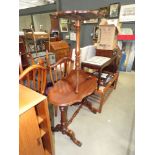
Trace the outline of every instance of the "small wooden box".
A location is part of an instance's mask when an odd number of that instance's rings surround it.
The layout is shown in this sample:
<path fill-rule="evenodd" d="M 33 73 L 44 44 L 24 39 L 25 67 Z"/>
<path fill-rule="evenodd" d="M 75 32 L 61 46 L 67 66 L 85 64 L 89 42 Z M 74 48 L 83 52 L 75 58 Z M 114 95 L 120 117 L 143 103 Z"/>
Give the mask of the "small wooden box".
<path fill-rule="evenodd" d="M 56 57 L 56 61 L 57 61 L 62 58 L 65 57 L 69 57 L 70 55 L 70 48 L 67 42 L 66 42 L 62 40 L 63 41 L 50 42 L 50 52 L 53 52 L 54 53 Z"/>

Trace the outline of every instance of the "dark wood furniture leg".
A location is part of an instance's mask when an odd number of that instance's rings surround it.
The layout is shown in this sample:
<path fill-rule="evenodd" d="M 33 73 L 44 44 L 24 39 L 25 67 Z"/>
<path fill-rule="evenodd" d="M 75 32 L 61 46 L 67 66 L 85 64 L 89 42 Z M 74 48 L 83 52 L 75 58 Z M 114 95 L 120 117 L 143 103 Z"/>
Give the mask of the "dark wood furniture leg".
<path fill-rule="evenodd" d="M 62 134 L 65 134 L 71 138 L 71 139 L 76 145 L 80 146 L 83 144 L 75 138 L 75 135 L 73 131 L 69 129 L 68 128 L 67 113 L 67 111 L 68 107 L 66 106 L 61 106 L 59 107 L 61 114 L 61 124 L 57 124 L 56 127 L 55 126 L 52 130 L 55 132 L 59 132 L 58 131 L 62 132 Z"/>
<path fill-rule="evenodd" d="M 119 72 L 116 79 L 114 82 L 114 88 L 115 90 L 117 85 L 119 74 Z"/>
<path fill-rule="evenodd" d="M 87 107 L 92 113 L 96 114 L 98 112 L 97 109 L 92 106 L 92 102 L 91 104 L 88 100 L 87 102 L 87 98 L 85 98 L 84 102 L 83 100 L 83 105 Z"/>
<path fill-rule="evenodd" d="M 102 68 L 100 68 L 98 72 L 99 73 L 98 76 L 98 84 L 97 88 L 99 91 L 100 81 L 101 83 L 101 78 Z"/>

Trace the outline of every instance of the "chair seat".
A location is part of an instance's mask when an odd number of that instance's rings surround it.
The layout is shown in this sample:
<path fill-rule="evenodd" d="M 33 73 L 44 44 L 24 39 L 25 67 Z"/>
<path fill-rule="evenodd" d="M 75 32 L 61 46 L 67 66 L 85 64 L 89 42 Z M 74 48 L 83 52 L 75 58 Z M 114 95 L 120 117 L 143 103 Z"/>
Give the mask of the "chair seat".
<path fill-rule="evenodd" d="M 79 92 L 77 93 L 75 93 L 76 79 L 76 71 L 74 70 L 72 70 L 69 75 L 65 78 L 61 80 L 58 81 L 53 87 L 49 88 L 48 92 L 48 96 L 49 102 L 57 106 L 68 106 L 73 104 L 77 102 L 81 102 L 82 100 L 82 99 L 91 94 L 94 92 L 97 86 L 97 78 L 87 73 L 86 73 L 82 70 L 79 71 Z"/>

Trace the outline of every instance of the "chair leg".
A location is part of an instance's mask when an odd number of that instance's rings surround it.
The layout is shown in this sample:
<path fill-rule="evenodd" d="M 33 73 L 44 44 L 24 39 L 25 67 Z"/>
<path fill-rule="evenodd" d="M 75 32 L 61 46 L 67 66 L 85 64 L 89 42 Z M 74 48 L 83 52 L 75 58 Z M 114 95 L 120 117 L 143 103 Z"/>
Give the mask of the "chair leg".
<path fill-rule="evenodd" d="M 83 101 L 83 105 L 87 107 L 92 113 L 96 114 L 98 111 L 99 110 L 95 108 L 91 105 L 93 104 L 87 100 L 87 99 L 86 97 Z"/>
<path fill-rule="evenodd" d="M 58 131 L 62 132 L 62 134 L 65 134 L 71 138 L 71 139 L 76 145 L 80 146 L 83 144 L 75 138 L 75 135 L 73 131 L 69 129 L 68 129 L 67 114 L 67 109 L 68 107 L 61 106 L 59 107 L 61 114 L 61 123 L 56 125 L 57 126 L 51 129 L 55 132 L 59 132 Z"/>
<path fill-rule="evenodd" d="M 88 101 L 84 103 L 84 107 L 85 106 L 93 113 L 95 114 L 99 111 L 97 109 L 93 107 L 91 103 Z"/>
<path fill-rule="evenodd" d="M 101 97 L 99 109 L 99 113 L 103 112 L 102 111 L 102 108 L 105 101 L 104 96 L 104 94 L 102 94 Z"/>
<path fill-rule="evenodd" d="M 114 82 L 114 89 L 116 89 L 117 84 L 119 75 L 118 73 L 117 77 Z"/>
<path fill-rule="evenodd" d="M 114 81 L 114 89 L 116 89 L 118 78 Z"/>

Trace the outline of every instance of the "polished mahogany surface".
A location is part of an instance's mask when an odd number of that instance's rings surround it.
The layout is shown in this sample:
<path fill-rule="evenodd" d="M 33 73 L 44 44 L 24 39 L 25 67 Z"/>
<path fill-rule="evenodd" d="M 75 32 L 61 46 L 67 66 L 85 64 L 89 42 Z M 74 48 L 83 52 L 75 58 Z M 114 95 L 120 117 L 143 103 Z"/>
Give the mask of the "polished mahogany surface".
<path fill-rule="evenodd" d="M 98 11 L 79 10 L 73 10 L 71 11 L 63 11 L 55 12 L 51 14 L 51 17 L 56 18 L 66 18 L 75 20 L 76 36 L 76 42 L 75 59 L 75 65 L 76 75 L 74 80 L 76 80 L 76 85 L 75 92 L 78 93 L 79 91 L 79 79 L 80 63 L 80 29 L 81 23 L 82 21 L 92 19 L 99 18 L 99 16 Z"/>
<path fill-rule="evenodd" d="M 66 106 L 71 105 L 77 102 L 81 102 L 83 98 L 93 93 L 97 86 L 97 78 L 93 76 L 86 73 L 82 70 L 79 71 L 79 93 L 77 93 L 75 92 L 76 84 L 76 71 L 74 70 L 72 70 L 70 74 L 65 78 L 57 82 L 54 86 L 55 87 L 51 87 L 48 92 L 48 98 L 51 103 L 57 106 Z"/>

